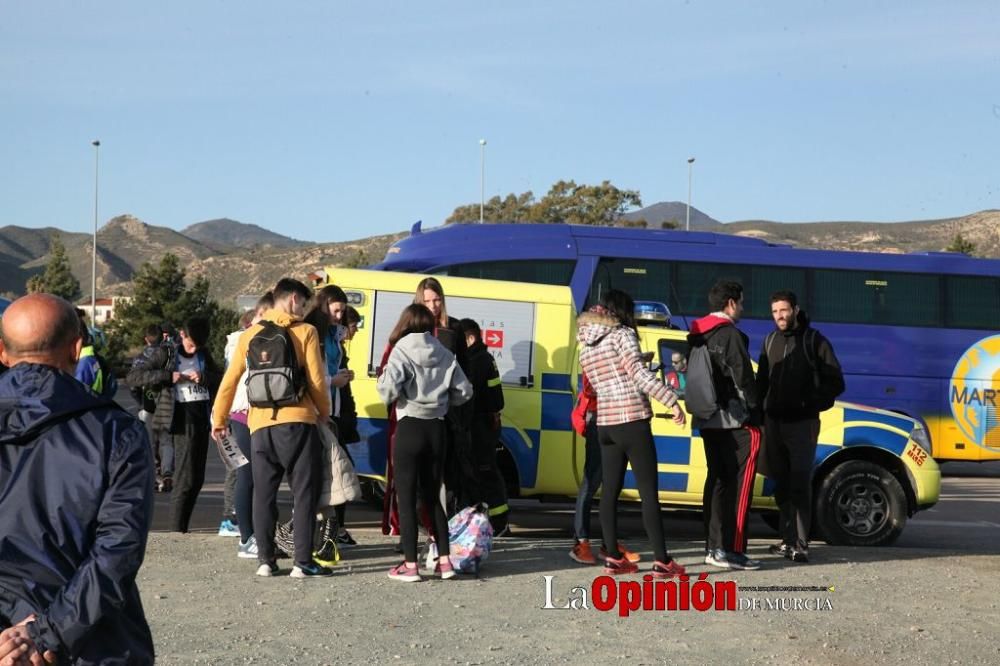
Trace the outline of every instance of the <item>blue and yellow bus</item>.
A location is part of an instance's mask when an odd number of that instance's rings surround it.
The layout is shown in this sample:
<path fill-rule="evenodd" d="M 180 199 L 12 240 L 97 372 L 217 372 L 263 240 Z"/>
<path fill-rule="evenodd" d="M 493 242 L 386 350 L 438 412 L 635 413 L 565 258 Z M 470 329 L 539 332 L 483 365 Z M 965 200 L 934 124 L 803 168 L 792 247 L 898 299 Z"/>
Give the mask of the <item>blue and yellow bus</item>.
<path fill-rule="evenodd" d="M 622 289 L 637 299 L 667 303 L 676 323 L 686 329 L 687 319 L 706 313 L 708 288 L 719 278 L 738 279 L 746 289 L 746 308 L 741 326 L 751 337 L 751 354 L 756 355 L 766 334 L 772 329 L 769 296 L 775 289 L 793 289 L 816 326 L 831 340 L 844 369 L 847 388 L 844 399 L 911 416 L 926 424 L 936 460 L 1000 460 L 1000 260 L 970 258 L 960 254 L 935 252 L 899 254 L 814 250 L 771 244 L 761 239 L 714 233 L 566 225 L 502 224 L 452 225 L 423 231 L 417 222 L 410 235 L 394 244 L 376 269 L 569 286 L 578 311 L 610 288 Z"/>

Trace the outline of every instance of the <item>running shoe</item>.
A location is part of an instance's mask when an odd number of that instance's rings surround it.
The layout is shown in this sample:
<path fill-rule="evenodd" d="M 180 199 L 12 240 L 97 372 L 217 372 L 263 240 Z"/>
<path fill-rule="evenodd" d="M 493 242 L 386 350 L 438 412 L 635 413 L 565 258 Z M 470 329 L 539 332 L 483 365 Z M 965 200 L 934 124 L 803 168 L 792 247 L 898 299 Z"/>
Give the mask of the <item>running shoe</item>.
<path fill-rule="evenodd" d="M 416 565 L 408 566 L 404 561 L 395 567 L 389 570 L 388 575 L 389 579 L 398 580 L 404 582 L 420 582 L 422 579 Z"/>
<path fill-rule="evenodd" d="M 678 577 L 686 575 L 686 571 L 684 567 L 678 563 L 674 559 L 670 559 L 666 564 L 659 561 L 655 561 L 651 569 L 651 573 L 654 578 L 662 579 L 667 578 Z"/>
<path fill-rule="evenodd" d="M 597 564 L 597 560 L 592 551 L 589 540 L 584 539 L 576 542 L 569 554 L 570 558 L 575 561 L 582 564 L 591 565 Z"/>
<path fill-rule="evenodd" d="M 704 561 L 705 564 L 724 569 L 732 569 L 733 565 L 727 557 L 726 552 L 721 549 L 715 549 L 707 552 Z"/>
<path fill-rule="evenodd" d="M 726 556 L 730 564 L 732 569 L 741 570 L 757 570 L 761 568 L 761 564 L 760 561 L 749 558 L 746 554 L 731 552 L 726 554 Z"/>
<path fill-rule="evenodd" d="M 792 548 L 787 544 L 781 541 L 780 543 L 771 545 L 768 550 L 770 554 L 790 558 Z"/>
<path fill-rule="evenodd" d="M 173 486 L 172 477 L 165 477 L 158 483 L 158 491 L 162 493 L 168 493 L 172 491 Z"/>
<path fill-rule="evenodd" d="M 218 533 L 219 536 L 230 537 L 239 537 L 240 533 L 236 525 L 228 518 L 221 521 Z"/>
<path fill-rule="evenodd" d="M 434 569 L 434 574 L 439 575 L 442 580 L 453 578 L 456 574 L 450 561 L 446 563 L 443 563 L 439 560 Z"/>
<path fill-rule="evenodd" d="M 809 561 L 808 550 L 795 548 L 791 550 L 791 554 L 788 556 L 791 561 L 799 563 L 808 563 Z"/>
<path fill-rule="evenodd" d="M 605 565 L 603 571 L 605 574 L 618 575 L 629 574 L 638 572 L 638 566 L 634 563 L 630 562 L 624 557 L 618 559 L 607 557 L 605 560 Z"/>
<path fill-rule="evenodd" d="M 279 571 L 278 566 L 276 562 L 271 562 L 267 563 L 261 563 L 256 572 L 256 576 L 267 577 L 271 577 L 277 575 Z"/>
<path fill-rule="evenodd" d="M 357 546 L 357 543 L 347 529 L 341 528 L 338 532 L 335 539 L 336 545 L 340 548 L 348 548 Z"/>
<path fill-rule="evenodd" d="M 618 542 L 617 546 L 619 551 L 625 559 L 632 563 L 636 563 L 640 561 L 641 557 L 638 553 L 630 551 L 626 548 L 622 542 Z M 609 556 L 604 546 L 602 546 L 599 551 L 601 558 L 606 558 Z"/>
<path fill-rule="evenodd" d="M 238 557 L 246 559 L 256 559 L 258 556 L 258 549 L 255 537 L 252 534 L 246 542 L 241 541 L 238 547 Z"/>
<path fill-rule="evenodd" d="M 294 578 L 314 578 L 331 576 L 332 572 L 330 568 L 316 564 L 314 561 L 304 565 L 296 564 L 292 569 L 290 576 Z"/>

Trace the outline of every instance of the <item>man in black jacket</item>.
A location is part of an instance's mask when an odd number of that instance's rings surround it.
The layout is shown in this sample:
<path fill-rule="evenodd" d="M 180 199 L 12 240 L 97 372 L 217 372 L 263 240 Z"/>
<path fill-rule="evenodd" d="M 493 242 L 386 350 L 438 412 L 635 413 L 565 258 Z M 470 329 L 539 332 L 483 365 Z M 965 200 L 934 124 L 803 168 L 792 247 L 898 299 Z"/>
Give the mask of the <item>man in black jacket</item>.
<path fill-rule="evenodd" d="M 761 438 L 760 424 L 762 420 L 748 348 L 749 338 L 736 327 L 743 311 L 743 287 L 737 282 L 720 280 L 710 290 L 708 300 L 714 312 L 693 322 L 688 340 L 692 347 L 691 362 L 699 352 L 695 348 L 706 347 L 710 362 L 710 377 L 698 374 L 698 366 L 689 361 L 686 392 L 687 408 L 691 411 L 693 398 L 709 390 L 715 397 L 712 413 L 700 416 L 693 411 L 692 429 L 698 429 L 703 440 L 707 469 L 703 500 L 706 534 L 706 564 L 726 569 L 752 570 L 760 567 L 759 561 L 746 557 L 746 522 L 752 495 Z M 712 387 L 699 386 L 710 380 Z"/>
<path fill-rule="evenodd" d="M 766 413 L 765 428 L 767 435 L 765 459 L 768 475 L 776 481 L 775 498 L 779 506 L 781 542 L 770 547 L 770 552 L 798 562 L 808 562 L 808 538 L 811 526 L 812 502 L 812 473 L 819 431 L 819 413 L 830 408 L 845 388 L 842 372 L 830 342 L 810 325 L 807 316 L 798 308 L 796 295 L 790 291 L 777 291 L 771 297 L 771 311 L 777 330 L 769 334 L 763 344 L 758 363 L 757 386 Z"/>
<path fill-rule="evenodd" d="M 143 560 L 152 514 L 153 461 L 143 423 L 107 399 L 97 396 L 73 378 L 73 369 L 82 347 L 78 319 L 70 303 L 41 292 L 16 300 L 4 314 L 0 359 L 11 367 L 0 379 L 0 628 L 0 662 L 13 655 L 17 663 L 64 663 L 85 664 L 108 663 L 153 664 L 155 650 L 135 580 Z"/>
<path fill-rule="evenodd" d="M 496 454 L 499 441 L 501 422 L 501 413 L 504 407 L 504 399 L 500 376 L 494 359 L 484 343 L 479 325 L 473 319 L 462 319 L 460 323 L 468 348 L 468 378 L 473 387 L 474 394 L 471 430 L 472 452 L 481 498 L 489 507 L 489 518 L 497 537 L 508 533 L 509 513 L 505 483 L 498 466 Z"/>

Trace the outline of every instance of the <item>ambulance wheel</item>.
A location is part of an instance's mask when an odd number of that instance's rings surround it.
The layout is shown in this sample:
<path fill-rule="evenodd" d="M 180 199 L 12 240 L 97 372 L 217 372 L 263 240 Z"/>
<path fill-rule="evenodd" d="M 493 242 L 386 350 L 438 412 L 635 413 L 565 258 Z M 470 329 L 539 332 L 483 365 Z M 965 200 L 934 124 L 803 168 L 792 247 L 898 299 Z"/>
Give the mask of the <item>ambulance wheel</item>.
<path fill-rule="evenodd" d="M 824 478 L 815 497 L 814 522 L 827 542 L 834 545 L 873 546 L 890 545 L 899 537 L 905 526 L 907 518 L 905 493 L 898 480 L 886 469 L 876 464 L 860 460 L 852 460 L 837 466 Z"/>

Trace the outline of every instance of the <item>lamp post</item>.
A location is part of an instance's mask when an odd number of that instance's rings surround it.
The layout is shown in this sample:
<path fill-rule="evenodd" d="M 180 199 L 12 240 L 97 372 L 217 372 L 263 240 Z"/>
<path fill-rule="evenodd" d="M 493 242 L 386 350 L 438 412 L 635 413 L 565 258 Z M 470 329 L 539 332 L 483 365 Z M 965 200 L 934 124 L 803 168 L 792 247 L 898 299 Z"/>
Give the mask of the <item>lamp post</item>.
<path fill-rule="evenodd" d="M 480 139 L 479 142 L 481 149 L 481 195 L 480 218 L 480 224 L 484 223 L 485 190 L 485 149 L 487 142 L 485 139 Z"/>
<path fill-rule="evenodd" d="M 696 158 L 692 157 L 687 160 L 689 167 L 689 182 L 687 206 L 686 217 L 686 231 L 690 231 L 690 214 L 691 202 L 692 182 L 693 164 Z"/>
<path fill-rule="evenodd" d="M 91 326 L 96 325 L 96 273 L 97 251 L 98 208 L 98 186 L 99 164 L 99 154 L 100 140 L 93 140 L 91 143 L 95 150 L 94 191 L 94 216 L 93 239 L 92 270 Z"/>

